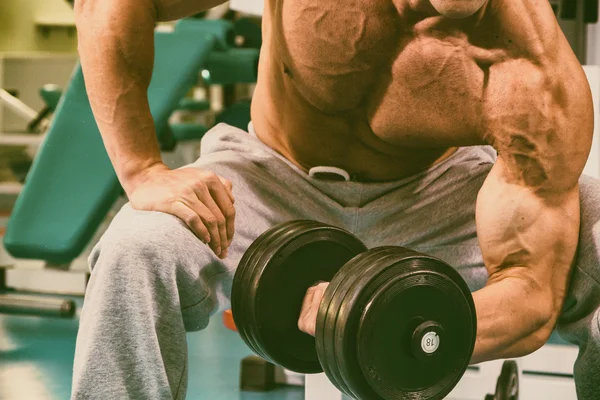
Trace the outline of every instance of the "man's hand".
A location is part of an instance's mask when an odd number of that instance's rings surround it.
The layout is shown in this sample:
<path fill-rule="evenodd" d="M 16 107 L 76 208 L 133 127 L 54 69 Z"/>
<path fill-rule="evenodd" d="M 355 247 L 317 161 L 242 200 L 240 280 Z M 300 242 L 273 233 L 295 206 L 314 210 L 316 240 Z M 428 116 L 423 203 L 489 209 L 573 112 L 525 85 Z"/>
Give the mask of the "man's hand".
<path fill-rule="evenodd" d="M 300 330 L 312 336 L 315 336 L 317 316 L 318 310 L 326 289 L 330 283 L 327 282 L 321 282 L 310 287 L 307 292 L 303 301 L 301 312 L 298 322 L 298 326 Z"/>
<path fill-rule="evenodd" d="M 192 168 L 184 168 L 170 171 L 164 164 L 158 164 L 145 170 L 136 181 L 128 195 L 132 206 L 137 210 L 158 211 L 174 215 L 182 220 L 201 241 L 208 244 L 217 256 L 223 259 L 227 256 L 227 250 L 233 238 L 235 213 L 231 182 L 211 172 Z"/>
<path fill-rule="evenodd" d="M 231 183 L 209 172 L 192 169 L 169 170 L 162 162 L 155 126 L 148 100 L 148 89 L 152 77 L 154 54 L 154 32 L 157 21 L 175 20 L 210 8 L 224 1 L 219 0 L 83 0 L 75 2 L 75 12 L 78 35 L 78 47 L 88 98 L 106 150 L 117 175 L 126 192 L 133 207 L 139 210 L 159 211 L 175 215 L 185 222 L 200 240 L 207 242 L 218 257 L 225 258 L 234 232 L 234 211 Z"/>

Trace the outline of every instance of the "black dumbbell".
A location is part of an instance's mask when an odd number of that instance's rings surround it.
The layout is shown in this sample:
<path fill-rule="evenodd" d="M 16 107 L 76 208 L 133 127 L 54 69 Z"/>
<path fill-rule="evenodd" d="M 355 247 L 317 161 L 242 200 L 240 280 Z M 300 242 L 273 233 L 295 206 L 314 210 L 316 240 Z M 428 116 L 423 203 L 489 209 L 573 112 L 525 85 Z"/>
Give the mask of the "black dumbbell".
<path fill-rule="evenodd" d="M 357 399 L 380 400 L 414 398 L 435 400 L 444 398 L 456 385 L 466 370 L 474 348 L 476 329 L 476 316 L 472 297 L 468 287 L 456 270 L 440 260 L 402 247 L 381 247 L 368 250 L 362 242 L 347 231 L 313 221 L 291 221 L 270 229 L 253 242 L 240 261 L 232 286 L 232 311 L 236 326 L 245 343 L 260 356 L 289 370 L 301 373 L 319 373 L 324 371 L 335 386 L 349 396 Z M 320 281 L 329 282 L 318 311 L 315 339 L 300 331 L 297 322 L 307 288 Z"/>
<path fill-rule="evenodd" d="M 503 363 L 502 371 L 497 381 L 495 394 L 488 394 L 484 400 L 519 400 L 519 375 L 518 366 L 516 362 L 512 360 L 508 360 Z"/>

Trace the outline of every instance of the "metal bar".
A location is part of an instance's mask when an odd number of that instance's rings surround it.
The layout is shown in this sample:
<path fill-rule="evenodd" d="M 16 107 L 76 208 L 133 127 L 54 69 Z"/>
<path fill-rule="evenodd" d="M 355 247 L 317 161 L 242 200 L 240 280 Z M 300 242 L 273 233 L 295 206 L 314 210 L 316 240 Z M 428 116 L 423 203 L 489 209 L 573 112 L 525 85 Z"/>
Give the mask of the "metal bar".
<path fill-rule="evenodd" d="M 39 147 L 44 139 L 45 135 L 35 134 L 4 133 L 0 132 L 0 145 L 5 146 L 32 146 Z"/>
<path fill-rule="evenodd" d="M 29 122 L 37 117 L 38 113 L 26 104 L 3 89 L 0 89 L 0 99 L 7 107 L 20 116 L 25 119 Z"/>
<path fill-rule="evenodd" d="M 8 314 L 38 316 L 65 318 L 72 318 L 75 314 L 76 306 L 73 300 L 58 299 L 42 297 L 22 296 L 4 294 L 0 296 L 0 313 Z"/>

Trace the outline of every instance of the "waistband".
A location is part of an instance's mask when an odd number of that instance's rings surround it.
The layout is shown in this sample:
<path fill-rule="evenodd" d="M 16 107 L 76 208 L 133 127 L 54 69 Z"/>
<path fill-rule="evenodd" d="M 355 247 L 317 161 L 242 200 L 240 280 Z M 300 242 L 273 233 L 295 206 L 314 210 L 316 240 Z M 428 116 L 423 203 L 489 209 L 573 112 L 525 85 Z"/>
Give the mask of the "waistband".
<path fill-rule="evenodd" d="M 412 181 L 424 179 L 434 179 L 456 164 L 468 162 L 473 162 L 489 164 L 494 163 L 497 157 L 497 152 L 490 146 L 477 146 L 461 147 L 453 154 L 441 161 L 419 172 L 397 180 L 378 182 L 365 182 L 352 180 L 350 174 L 343 169 L 333 166 L 316 166 L 312 168 L 307 172 L 299 168 L 289 160 L 262 142 L 258 137 L 251 121 L 248 126 L 248 131 L 250 135 L 258 141 L 270 152 L 279 158 L 307 179 L 314 181 L 325 181 L 331 183 L 337 183 L 349 185 L 372 186 L 370 187 L 385 186 L 395 187 L 405 185 Z"/>

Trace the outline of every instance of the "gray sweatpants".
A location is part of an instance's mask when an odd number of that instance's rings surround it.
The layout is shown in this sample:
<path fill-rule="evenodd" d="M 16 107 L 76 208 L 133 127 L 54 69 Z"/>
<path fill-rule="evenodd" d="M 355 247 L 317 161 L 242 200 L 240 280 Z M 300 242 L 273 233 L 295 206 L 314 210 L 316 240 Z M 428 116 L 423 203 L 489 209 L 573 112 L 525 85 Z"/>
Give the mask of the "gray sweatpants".
<path fill-rule="evenodd" d="M 203 139 L 201 158 L 190 167 L 210 170 L 231 180 L 236 201 L 236 232 L 227 260 L 221 261 L 174 216 L 155 212 L 136 211 L 125 205 L 90 255 L 91 276 L 82 312 L 75 357 L 72 399 L 184 399 L 187 385 L 187 361 L 186 332 L 205 329 L 211 315 L 228 308 L 232 276 L 243 253 L 254 239 L 274 224 L 293 219 L 312 219 L 344 228 L 358 236 L 367 246 L 400 245 L 439 257 L 458 269 L 474 291 L 483 286 L 487 278 L 477 240 L 475 221 L 476 196 L 495 159 L 495 152 L 489 147 L 462 148 L 448 159 L 424 172 L 394 182 L 366 183 L 317 179 L 298 169 L 250 134 L 223 124 L 212 129 Z M 581 181 L 582 223 L 578 260 L 559 330 L 565 338 L 581 347 L 575 369 L 578 397 L 583 400 L 599 399 L 600 393 L 600 181 L 583 177 Z"/>

